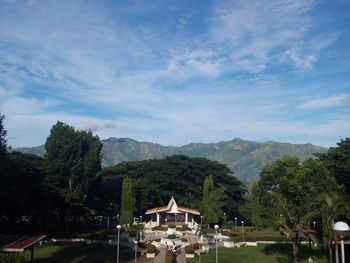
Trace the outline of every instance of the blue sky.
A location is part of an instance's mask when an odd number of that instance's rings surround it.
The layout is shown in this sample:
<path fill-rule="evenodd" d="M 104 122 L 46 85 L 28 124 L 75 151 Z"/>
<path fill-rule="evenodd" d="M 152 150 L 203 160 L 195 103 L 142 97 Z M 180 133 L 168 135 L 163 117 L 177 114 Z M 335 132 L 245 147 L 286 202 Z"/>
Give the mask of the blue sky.
<path fill-rule="evenodd" d="M 193 142 L 215 142 L 240 137 L 244 139 L 262 141 L 270 140 L 332 146 L 350 134 L 350 0 L 323 1 L 301 0 L 271 1 L 267 0 L 235 1 L 155 1 L 78 1 L 0 0 L 0 112 L 6 115 L 5 127 L 8 131 L 8 144 L 14 147 L 39 145 L 44 143 L 53 124 L 60 120 L 80 129 L 91 129 L 103 139 L 109 137 L 126 137 L 168 145 L 181 145 Z"/>

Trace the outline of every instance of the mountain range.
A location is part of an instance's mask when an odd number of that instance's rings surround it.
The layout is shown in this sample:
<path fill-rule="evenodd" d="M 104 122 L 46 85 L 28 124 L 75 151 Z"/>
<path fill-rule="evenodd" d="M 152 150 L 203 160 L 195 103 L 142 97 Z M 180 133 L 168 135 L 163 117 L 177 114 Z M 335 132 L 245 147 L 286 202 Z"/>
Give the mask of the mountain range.
<path fill-rule="evenodd" d="M 103 167 L 111 166 L 124 161 L 136 161 L 150 159 L 160 159 L 166 156 L 181 154 L 191 157 L 204 157 L 225 164 L 234 172 L 235 176 L 244 182 L 249 183 L 259 178 L 259 173 L 264 166 L 286 155 L 298 156 L 301 161 L 313 156 L 318 151 L 322 153 L 328 150 L 322 147 L 313 145 L 309 143 L 305 144 L 296 144 L 277 142 L 273 141 L 261 142 L 249 141 L 238 138 L 228 141 L 223 141 L 216 143 L 191 143 L 180 147 L 174 146 L 164 146 L 156 143 L 146 142 L 141 142 L 128 138 L 115 138 L 111 137 L 102 141 L 103 145 L 102 154 L 103 154 L 102 163 Z M 16 148 L 17 151 L 43 156 L 45 155 L 45 149 L 44 144 L 36 147 Z"/>

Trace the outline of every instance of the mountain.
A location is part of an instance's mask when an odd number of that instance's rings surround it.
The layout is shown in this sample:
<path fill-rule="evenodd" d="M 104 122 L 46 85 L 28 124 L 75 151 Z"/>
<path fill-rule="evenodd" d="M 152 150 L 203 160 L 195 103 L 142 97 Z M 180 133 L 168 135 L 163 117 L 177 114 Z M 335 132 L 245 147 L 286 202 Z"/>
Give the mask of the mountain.
<path fill-rule="evenodd" d="M 150 159 L 159 159 L 176 154 L 182 154 L 191 157 L 204 157 L 227 165 L 235 174 L 239 179 L 247 183 L 251 182 L 259 178 L 259 173 L 264 166 L 285 155 L 291 155 L 299 157 L 301 161 L 311 157 L 317 152 L 327 152 L 326 148 L 321 147 L 310 144 L 295 144 L 270 141 L 261 143 L 261 142 L 248 141 L 237 138 L 230 141 L 224 141 L 216 143 L 193 143 L 179 147 L 171 146 L 165 146 L 158 144 L 147 142 L 141 142 L 128 138 L 109 138 L 101 141 L 103 144 L 102 155 L 103 153 L 102 166 L 110 166 L 125 161 L 134 161 Z M 17 148 L 16 150 L 27 153 L 44 156 L 45 152 L 44 144 L 40 146 L 28 148 Z"/>

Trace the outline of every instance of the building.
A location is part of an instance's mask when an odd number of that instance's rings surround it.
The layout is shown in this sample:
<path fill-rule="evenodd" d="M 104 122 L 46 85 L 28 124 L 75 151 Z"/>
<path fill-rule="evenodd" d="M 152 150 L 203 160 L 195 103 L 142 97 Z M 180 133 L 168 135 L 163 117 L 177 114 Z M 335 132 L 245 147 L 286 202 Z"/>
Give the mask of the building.
<path fill-rule="evenodd" d="M 146 215 L 149 215 L 151 217 L 150 222 L 152 226 L 156 226 L 164 224 L 167 225 L 173 224 L 174 225 L 180 225 L 187 224 L 191 227 L 195 226 L 194 216 L 199 216 L 200 212 L 196 210 L 179 206 L 177 204 L 174 198 L 172 196 L 167 205 L 146 210 Z"/>

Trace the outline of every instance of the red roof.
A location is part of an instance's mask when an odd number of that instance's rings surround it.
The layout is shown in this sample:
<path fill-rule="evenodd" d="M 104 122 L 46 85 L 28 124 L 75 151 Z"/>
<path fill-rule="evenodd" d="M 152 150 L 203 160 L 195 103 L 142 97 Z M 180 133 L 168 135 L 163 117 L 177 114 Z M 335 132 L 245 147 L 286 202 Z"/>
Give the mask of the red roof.
<path fill-rule="evenodd" d="M 0 235 L 0 239 L 1 245 L 2 245 L 1 250 L 7 252 L 22 252 L 27 248 L 33 245 L 42 240 L 47 236 L 43 235 L 26 236 L 6 235 Z"/>

